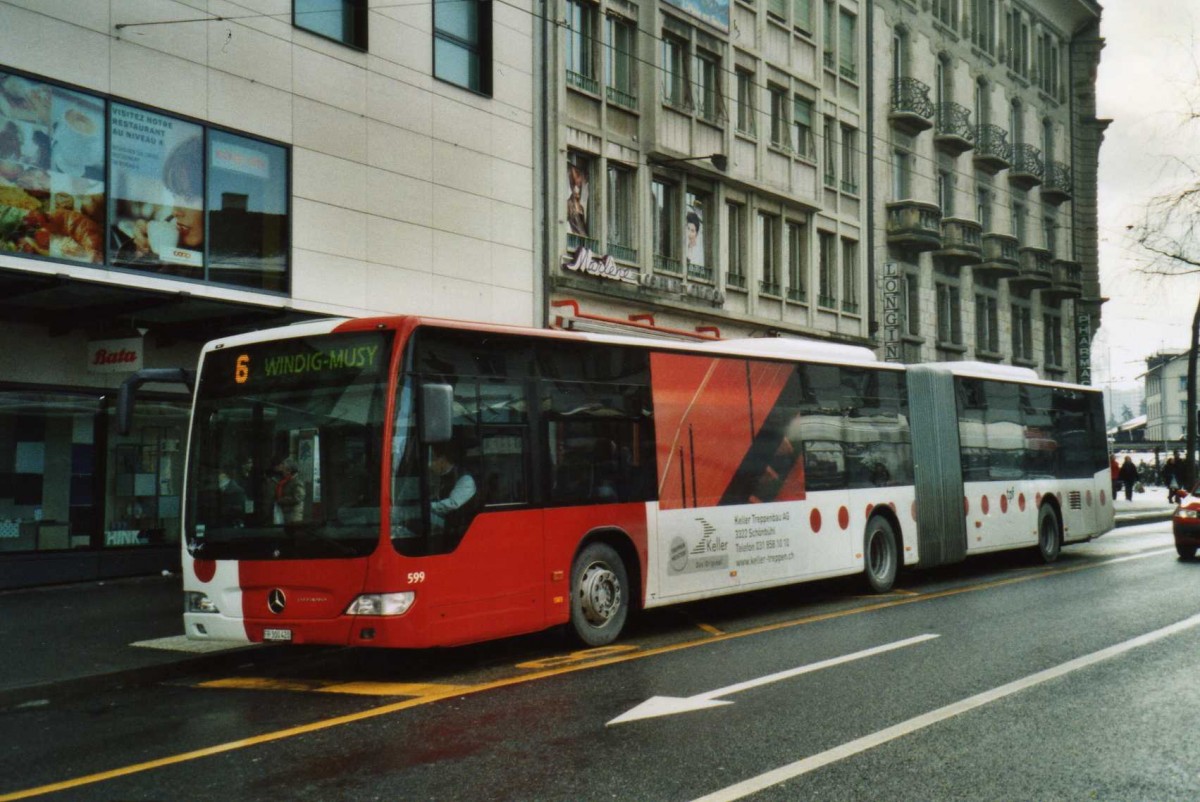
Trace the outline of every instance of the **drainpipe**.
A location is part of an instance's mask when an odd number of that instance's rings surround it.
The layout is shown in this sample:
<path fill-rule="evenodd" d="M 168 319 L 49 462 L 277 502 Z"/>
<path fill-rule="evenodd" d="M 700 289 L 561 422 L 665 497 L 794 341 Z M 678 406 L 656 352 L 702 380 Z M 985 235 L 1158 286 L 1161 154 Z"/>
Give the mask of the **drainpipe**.
<path fill-rule="evenodd" d="M 537 59 L 538 68 L 535 72 L 535 81 L 540 76 L 540 124 L 532 130 L 534 175 L 534 185 L 541 185 L 541 191 L 535 193 L 535 210 L 540 200 L 540 214 L 535 212 L 535 223 L 540 229 L 540 253 L 535 253 L 534 290 L 540 297 L 540 303 L 536 307 L 540 319 L 533 321 L 535 326 L 545 327 L 550 319 L 549 304 L 551 237 L 550 208 L 550 163 L 552 156 L 550 133 L 550 31 L 553 26 L 554 5 L 548 0 L 541 0 L 541 34 Z"/>
<path fill-rule="evenodd" d="M 868 255 L 867 278 L 868 336 L 873 343 L 879 327 L 877 316 L 875 268 L 876 254 L 874 248 L 875 233 L 874 222 L 875 218 L 874 155 L 869 155 L 866 167 L 867 200 L 866 253 Z M 875 119 L 874 112 L 875 88 L 874 55 L 873 42 L 874 10 L 875 2 L 866 2 L 866 16 L 867 42 L 866 53 L 867 97 L 866 132 L 867 154 L 875 153 Z"/>

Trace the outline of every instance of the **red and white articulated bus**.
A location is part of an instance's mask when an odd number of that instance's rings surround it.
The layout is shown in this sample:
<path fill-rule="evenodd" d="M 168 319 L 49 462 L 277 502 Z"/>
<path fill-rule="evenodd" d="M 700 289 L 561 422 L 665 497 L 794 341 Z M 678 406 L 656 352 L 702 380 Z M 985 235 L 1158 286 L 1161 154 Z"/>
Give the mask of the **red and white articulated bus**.
<path fill-rule="evenodd" d="M 1099 536 L 1114 526 L 1101 395 L 1090 388 L 1042 381 L 1026 369 L 970 363 L 901 366 L 876 362 L 868 349 L 784 339 L 677 342 L 407 317 L 314 322 L 215 341 L 202 350 L 195 390 L 183 521 L 185 628 L 190 638 L 399 647 L 461 644 L 567 625 L 587 645 L 603 645 L 618 637 L 630 611 L 833 576 L 861 574 L 874 592 L 889 591 L 900 567 L 949 564 L 976 553 L 1027 547 L 1055 560 L 1062 545 Z"/>

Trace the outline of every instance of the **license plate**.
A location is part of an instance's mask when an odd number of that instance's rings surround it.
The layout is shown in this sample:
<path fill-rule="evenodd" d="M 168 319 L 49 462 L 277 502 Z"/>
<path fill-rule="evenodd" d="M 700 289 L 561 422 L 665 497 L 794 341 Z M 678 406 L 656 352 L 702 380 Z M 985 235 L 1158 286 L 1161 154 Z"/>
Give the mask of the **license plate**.
<path fill-rule="evenodd" d="M 292 631 L 289 629 L 265 628 L 263 631 L 263 641 L 292 641 Z"/>

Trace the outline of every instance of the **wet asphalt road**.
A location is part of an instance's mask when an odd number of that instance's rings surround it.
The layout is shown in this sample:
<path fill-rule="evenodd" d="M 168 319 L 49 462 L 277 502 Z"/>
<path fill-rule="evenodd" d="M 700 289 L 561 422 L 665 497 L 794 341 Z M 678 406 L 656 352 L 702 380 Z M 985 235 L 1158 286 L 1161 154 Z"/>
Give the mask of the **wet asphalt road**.
<path fill-rule="evenodd" d="M 472 647 L 421 653 L 304 649 L 265 665 L 170 677 L 150 684 L 47 696 L 0 712 L 0 800 L 20 798 L 26 790 L 53 799 L 713 800 L 1194 799 L 1200 796 L 1200 762 L 1192 757 L 1200 704 L 1194 668 L 1200 638 L 1200 565 L 1177 561 L 1166 524 L 1118 530 L 1093 544 L 1071 547 L 1048 569 L 1024 554 L 975 559 L 955 569 L 905 575 L 899 593 L 862 598 L 848 582 L 832 582 L 646 613 L 615 649 L 580 653 L 554 633 Z M 612 724 L 654 697 L 685 699 L 695 708 Z M 659 702 L 651 712 L 672 711 L 682 703 Z"/>

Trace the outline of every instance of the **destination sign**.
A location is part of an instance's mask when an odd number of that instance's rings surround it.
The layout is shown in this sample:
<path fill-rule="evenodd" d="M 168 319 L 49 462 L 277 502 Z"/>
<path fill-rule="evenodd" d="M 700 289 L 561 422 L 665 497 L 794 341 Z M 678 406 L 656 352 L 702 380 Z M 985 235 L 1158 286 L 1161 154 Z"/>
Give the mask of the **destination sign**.
<path fill-rule="evenodd" d="M 306 385 L 323 386 L 354 383 L 379 377 L 387 366 L 389 352 L 387 335 L 374 332 L 295 338 L 255 344 L 239 348 L 211 352 L 206 356 L 201 381 L 201 392 L 209 396 L 273 389 L 290 389 Z"/>

